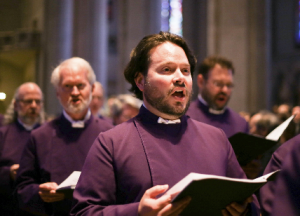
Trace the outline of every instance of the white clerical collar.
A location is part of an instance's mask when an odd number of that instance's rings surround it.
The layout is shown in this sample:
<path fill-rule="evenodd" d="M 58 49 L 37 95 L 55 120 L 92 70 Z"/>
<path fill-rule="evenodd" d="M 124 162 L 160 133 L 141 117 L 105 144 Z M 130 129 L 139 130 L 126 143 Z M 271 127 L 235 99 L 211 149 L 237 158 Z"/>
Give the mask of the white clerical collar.
<path fill-rule="evenodd" d="M 63 114 L 66 119 L 70 122 L 73 128 L 84 128 L 85 124 L 86 121 L 90 118 L 91 114 L 91 112 L 89 108 L 88 111 L 83 120 L 77 120 L 77 121 L 72 119 L 65 111 L 66 110 L 63 110 Z"/>
<path fill-rule="evenodd" d="M 30 125 L 23 123 L 19 118 L 17 119 L 20 124 L 25 128 L 25 130 L 29 131 L 33 130 L 36 125 L 37 124 Z"/>
<path fill-rule="evenodd" d="M 181 123 L 181 120 L 179 119 L 172 120 L 164 119 L 160 117 L 159 117 L 157 121 L 157 123 L 164 124 L 174 124 Z M 144 103 L 143 102 L 143 106 L 148 110 Z"/>
<path fill-rule="evenodd" d="M 216 115 L 220 115 L 224 113 L 226 109 L 227 108 L 225 108 L 221 110 L 216 110 L 212 108 L 209 107 L 209 112 Z M 199 95 L 198 93 L 198 98 L 200 102 L 201 102 L 205 105 L 208 106 L 208 104 L 203 98 L 200 93 Z"/>
<path fill-rule="evenodd" d="M 176 124 L 181 123 L 181 120 L 180 119 L 170 120 L 164 119 L 160 117 L 159 117 L 157 121 L 157 123 L 164 124 Z"/>

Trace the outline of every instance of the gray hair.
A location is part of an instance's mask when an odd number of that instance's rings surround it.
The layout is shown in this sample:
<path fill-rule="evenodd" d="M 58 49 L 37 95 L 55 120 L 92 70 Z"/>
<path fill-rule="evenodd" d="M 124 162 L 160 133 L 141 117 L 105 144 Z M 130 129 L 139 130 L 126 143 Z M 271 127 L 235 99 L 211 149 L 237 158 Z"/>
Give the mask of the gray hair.
<path fill-rule="evenodd" d="M 127 104 L 133 107 L 133 108 L 140 109 L 141 106 L 143 102 L 139 99 L 130 94 L 121 94 L 117 96 L 117 97 L 114 101 L 113 105 L 112 106 L 112 116 L 117 117 L 121 115 L 124 104 Z"/>
<path fill-rule="evenodd" d="M 104 98 L 105 92 L 105 91 L 102 84 L 98 81 L 96 81 L 94 82 L 95 88 L 97 86 L 102 90 L 103 96 Z"/>
<path fill-rule="evenodd" d="M 98 86 L 104 91 L 103 86 L 99 81 L 95 81 L 95 83 L 94 84 Z"/>
<path fill-rule="evenodd" d="M 258 120 L 256 124 L 257 130 L 264 130 L 268 132 L 266 133 L 269 133 L 274 129 L 280 124 L 280 120 L 277 115 L 267 110 L 262 110 L 257 113 L 260 115 L 260 119 Z"/>
<path fill-rule="evenodd" d="M 89 63 L 85 60 L 81 58 L 77 57 L 73 57 L 71 58 L 66 60 L 60 63 L 53 71 L 51 77 L 51 82 L 55 88 L 58 88 L 60 81 L 60 76 L 61 68 L 66 67 L 67 67 L 71 68 L 76 66 L 79 67 L 83 68 L 87 70 L 87 77 L 90 84 L 91 85 L 95 84 L 96 78 L 94 71 Z"/>

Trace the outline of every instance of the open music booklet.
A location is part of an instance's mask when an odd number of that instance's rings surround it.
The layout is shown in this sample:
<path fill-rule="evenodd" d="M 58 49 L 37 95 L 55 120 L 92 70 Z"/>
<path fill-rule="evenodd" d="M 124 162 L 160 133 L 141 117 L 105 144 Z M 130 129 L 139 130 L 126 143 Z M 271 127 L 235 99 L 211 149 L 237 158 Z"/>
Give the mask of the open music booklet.
<path fill-rule="evenodd" d="M 166 192 L 166 194 L 170 194 L 172 197 L 172 202 L 175 202 L 189 195 L 192 199 L 190 203 L 183 211 L 180 215 L 183 216 L 200 215 L 204 215 L 215 216 L 222 215 L 220 211 L 228 205 L 233 202 L 241 202 L 251 195 L 257 190 L 269 181 L 271 181 L 275 179 L 280 170 L 270 173 L 258 178 L 254 179 L 239 179 L 219 176 L 194 173 L 190 173 Z"/>
<path fill-rule="evenodd" d="M 283 133 L 295 116 L 296 115 L 293 115 L 290 117 L 285 121 L 268 134 L 265 138 L 253 135 L 240 132 L 230 137 L 229 140 L 240 164 L 241 166 L 245 165 L 249 162 L 254 159 L 258 156 L 263 154 L 268 150 L 278 143 L 278 142 L 280 138 Z"/>

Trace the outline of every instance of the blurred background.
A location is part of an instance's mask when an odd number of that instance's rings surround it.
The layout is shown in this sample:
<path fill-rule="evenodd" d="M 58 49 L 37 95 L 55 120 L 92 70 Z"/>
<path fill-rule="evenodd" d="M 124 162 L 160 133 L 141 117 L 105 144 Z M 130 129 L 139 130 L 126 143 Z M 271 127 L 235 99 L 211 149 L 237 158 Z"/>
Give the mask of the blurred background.
<path fill-rule="evenodd" d="M 57 100 L 54 89 L 50 84 L 50 76 L 53 68 L 65 59 L 75 56 L 81 57 L 90 62 L 97 76 L 97 80 L 101 82 L 105 90 L 106 97 L 119 94 L 126 93 L 129 87 L 123 76 L 123 70 L 129 59 L 130 52 L 145 35 L 157 33 L 161 30 L 168 31 L 181 35 L 185 38 L 197 57 L 199 62 L 209 55 L 222 55 L 232 60 L 236 69 L 234 77 L 235 87 L 229 106 L 237 111 L 253 112 L 263 109 L 270 109 L 275 105 L 285 103 L 295 106 L 300 104 L 300 23 L 299 0 L 0 0 L 0 113 L 4 113 L 12 98 L 15 90 L 21 83 L 29 81 L 36 82 L 43 90 L 45 102 L 45 110 L 50 114 L 58 114 L 61 109 Z M 194 92 L 197 93 L 197 87 L 194 85 Z"/>

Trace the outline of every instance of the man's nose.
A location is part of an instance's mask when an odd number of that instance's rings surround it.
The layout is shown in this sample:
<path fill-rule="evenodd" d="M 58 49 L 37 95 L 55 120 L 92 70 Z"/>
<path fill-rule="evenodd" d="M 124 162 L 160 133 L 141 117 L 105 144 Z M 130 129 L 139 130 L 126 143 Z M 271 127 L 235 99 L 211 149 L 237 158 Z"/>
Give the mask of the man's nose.
<path fill-rule="evenodd" d="M 73 86 L 71 93 L 73 95 L 78 95 L 80 93 L 78 88 L 76 87 L 78 86 Z"/>
<path fill-rule="evenodd" d="M 221 88 L 222 93 L 223 92 L 227 92 L 231 91 L 231 88 L 229 86 L 225 85 L 224 84 Z"/>
<path fill-rule="evenodd" d="M 174 83 L 180 84 L 184 84 L 185 82 L 185 78 L 183 74 L 180 69 L 177 69 L 174 73 L 174 80 L 173 78 Z"/>
<path fill-rule="evenodd" d="M 37 107 L 37 103 L 36 100 L 32 100 L 31 104 L 29 105 L 32 107 Z"/>

